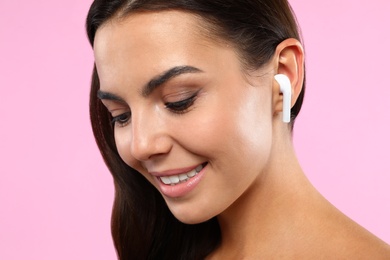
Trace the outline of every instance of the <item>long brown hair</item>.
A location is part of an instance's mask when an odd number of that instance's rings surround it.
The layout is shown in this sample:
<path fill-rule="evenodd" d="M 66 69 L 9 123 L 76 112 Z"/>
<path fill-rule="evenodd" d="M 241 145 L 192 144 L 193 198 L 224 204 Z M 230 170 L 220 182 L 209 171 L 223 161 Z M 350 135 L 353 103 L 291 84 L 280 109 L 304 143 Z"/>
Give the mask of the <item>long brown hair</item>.
<path fill-rule="evenodd" d="M 112 235 L 119 259 L 203 259 L 219 245 L 221 239 L 220 230 L 216 217 L 204 223 L 193 225 L 182 224 L 172 215 L 159 192 L 141 175 L 122 161 L 116 148 L 110 114 L 97 97 L 97 92 L 100 86 L 96 67 L 94 67 L 90 95 L 90 117 L 95 138 L 104 160 L 113 176 L 115 187 L 115 198 L 112 214 Z M 295 38 L 300 40 L 299 30 L 291 7 L 286 0 L 95 0 L 90 8 L 86 23 L 87 33 L 92 46 L 98 28 L 116 15 L 123 17 L 131 13 L 145 11 L 157 11 L 173 9 L 186 11 L 202 17 L 213 33 L 212 37 L 218 37 L 233 44 L 241 56 L 244 65 L 249 69 L 256 69 L 267 63 L 273 55 L 278 44 L 288 38 Z M 305 83 L 297 101 L 291 111 L 292 125 L 301 108 L 305 90 Z"/>

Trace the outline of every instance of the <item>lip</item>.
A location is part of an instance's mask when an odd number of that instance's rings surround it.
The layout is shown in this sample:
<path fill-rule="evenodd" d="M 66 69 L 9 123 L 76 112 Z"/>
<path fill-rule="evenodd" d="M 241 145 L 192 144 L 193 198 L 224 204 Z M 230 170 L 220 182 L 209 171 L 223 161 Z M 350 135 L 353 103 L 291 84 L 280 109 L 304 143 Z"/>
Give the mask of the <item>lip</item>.
<path fill-rule="evenodd" d="M 174 169 L 165 171 L 157 172 L 150 172 L 148 173 L 156 177 L 163 177 L 168 176 L 177 175 L 191 171 L 200 165 L 202 164 L 198 164 L 198 165 L 182 168 L 178 169 Z"/>
<path fill-rule="evenodd" d="M 170 170 L 162 172 L 152 172 L 149 174 L 153 175 L 158 185 L 159 189 L 164 196 L 171 198 L 177 198 L 182 197 L 186 195 L 192 191 L 199 183 L 203 177 L 207 168 L 208 164 L 207 163 L 199 173 L 193 177 L 184 182 L 173 185 L 169 185 L 165 184 L 161 181 L 160 177 L 176 175 L 188 172 L 196 168 L 198 165 L 192 167 Z"/>

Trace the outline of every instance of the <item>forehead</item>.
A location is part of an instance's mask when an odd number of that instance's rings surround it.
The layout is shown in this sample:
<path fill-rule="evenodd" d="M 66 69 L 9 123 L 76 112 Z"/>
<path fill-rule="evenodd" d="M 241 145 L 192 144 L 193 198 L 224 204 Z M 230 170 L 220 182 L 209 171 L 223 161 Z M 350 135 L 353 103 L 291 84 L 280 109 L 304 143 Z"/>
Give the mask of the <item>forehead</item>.
<path fill-rule="evenodd" d="M 121 54 L 125 54 L 130 50 L 134 50 L 135 48 L 150 49 L 156 52 L 164 48 L 166 52 L 169 45 L 173 51 L 181 45 L 185 45 L 189 48 L 195 44 L 210 44 L 210 39 L 213 38 L 205 29 L 205 23 L 196 15 L 180 11 L 161 11 L 157 12 L 145 12 L 132 14 L 122 18 L 116 17 L 105 23 L 97 30 L 94 43 L 95 59 L 104 58 L 106 53 L 110 56 L 116 52 L 120 52 Z M 143 55 L 148 54 L 144 52 Z"/>
<path fill-rule="evenodd" d="M 95 37 L 94 46 L 95 61 L 102 86 L 115 83 L 115 85 L 129 85 L 124 80 L 129 78 L 129 74 L 131 74 L 132 83 L 139 84 L 144 83 L 147 78 L 159 74 L 171 67 L 185 65 L 191 65 L 195 66 L 200 63 L 213 58 L 221 49 L 222 43 L 216 40 L 211 40 L 210 35 L 206 36 L 209 32 L 205 28 L 205 22 L 202 22 L 198 16 L 186 12 L 178 11 L 161 11 L 157 12 L 144 12 L 131 14 L 123 18 L 115 17 L 101 26 L 98 30 Z"/>

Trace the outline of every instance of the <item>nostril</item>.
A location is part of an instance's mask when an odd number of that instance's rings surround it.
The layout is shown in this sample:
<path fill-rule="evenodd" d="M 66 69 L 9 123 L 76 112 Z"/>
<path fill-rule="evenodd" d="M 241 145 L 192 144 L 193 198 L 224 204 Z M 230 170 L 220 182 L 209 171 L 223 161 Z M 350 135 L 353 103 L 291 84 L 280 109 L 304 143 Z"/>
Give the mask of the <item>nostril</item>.
<path fill-rule="evenodd" d="M 139 140 L 136 139 L 136 140 L 133 139 L 131 146 L 131 155 L 139 161 L 143 161 L 148 160 L 152 152 L 151 151 L 150 152 L 151 148 L 149 148 L 147 143 L 143 141 Z"/>
<path fill-rule="evenodd" d="M 172 140 L 165 134 L 152 134 L 154 135 L 145 136 L 144 134 L 143 138 L 136 138 L 138 139 L 133 138 L 131 146 L 131 153 L 133 157 L 140 161 L 146 161 L 158 156 L 163 156 L 167 154 L 171 151 L 172 145 Z"/>

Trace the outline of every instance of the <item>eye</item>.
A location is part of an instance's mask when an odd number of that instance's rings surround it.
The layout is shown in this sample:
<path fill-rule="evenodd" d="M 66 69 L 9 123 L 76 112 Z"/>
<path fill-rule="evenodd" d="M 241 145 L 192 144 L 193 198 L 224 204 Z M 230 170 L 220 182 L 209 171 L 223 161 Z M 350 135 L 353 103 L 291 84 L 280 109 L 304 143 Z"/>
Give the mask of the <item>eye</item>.
<path fill-rule="evenodd" d="M 187 109 L 191 107 L 196 99 L 197 95 L 197 93 L 195 93 L 195 94 L 188 98 L 175 102 L 167 102 L 165 103 L 165 107 L 175 113 L 185 113 Z"/>
<path fill-rule="evenodd" d="M 112 118 L 112 121 L 111 121 L 113 125 L 118 125 L 116 126 L 122 127 L 126 126 L 130 121 L 131 117 L 131 112 L 127 112 L 122 114 L 121 114 Z"/>

